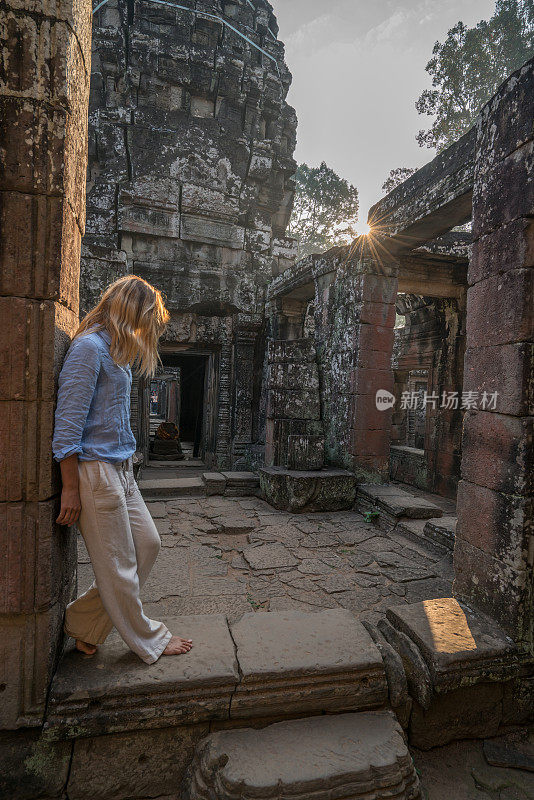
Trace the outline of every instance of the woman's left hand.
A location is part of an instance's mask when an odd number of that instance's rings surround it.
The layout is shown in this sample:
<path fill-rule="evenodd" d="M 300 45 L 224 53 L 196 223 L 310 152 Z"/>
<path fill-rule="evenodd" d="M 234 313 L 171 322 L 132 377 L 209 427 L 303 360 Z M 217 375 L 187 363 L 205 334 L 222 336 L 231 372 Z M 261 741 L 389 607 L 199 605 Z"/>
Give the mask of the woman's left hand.
<path fill-rule="evenodd" d="M 58 524 L 70 526 L 74 524 L 78 520 L 81 509 L 81 502 L 78 489 L 73 489 L 63 488 L 61 495 L 61 508 L 60 513 L 56 521 Z"/>

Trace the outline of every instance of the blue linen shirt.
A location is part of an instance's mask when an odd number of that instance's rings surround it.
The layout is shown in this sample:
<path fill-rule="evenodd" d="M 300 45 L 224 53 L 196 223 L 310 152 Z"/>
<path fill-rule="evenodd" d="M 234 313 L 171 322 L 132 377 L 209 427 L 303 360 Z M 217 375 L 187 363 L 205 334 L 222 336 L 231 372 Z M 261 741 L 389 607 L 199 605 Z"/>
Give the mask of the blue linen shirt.
<path fill-rule="evenodd" d="M 121 367 L 114 362 L 110 354 L 111 337 L 106 329 L 90 331 L 75 339 L 68 350 L 60 375 L 52 448 L 54 457 L 58 462 L 77 452 L 79 460 L 101 460 L 117 464 L 127 459 L 135 452 L 136 442 L 130 427 L 130 395 L 132 376 L 130 367 Z"/>

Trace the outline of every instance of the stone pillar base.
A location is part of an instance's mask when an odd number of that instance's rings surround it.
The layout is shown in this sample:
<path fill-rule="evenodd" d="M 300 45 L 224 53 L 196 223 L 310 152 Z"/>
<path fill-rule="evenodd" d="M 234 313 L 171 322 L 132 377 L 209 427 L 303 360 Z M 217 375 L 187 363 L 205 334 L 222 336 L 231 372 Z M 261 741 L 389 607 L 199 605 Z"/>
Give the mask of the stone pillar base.
<path fill-rule="evenodd" d="M 355 501 L 357 485 L 355 476 L 349 471 L 338 469 L 327 469 L 312 471 L 303 471 L 291 470 L 279 467 L 265 467 L 260 470 L 260 495 L 273 507 L 295 513 L 346 510 L 352 507 Z"/>

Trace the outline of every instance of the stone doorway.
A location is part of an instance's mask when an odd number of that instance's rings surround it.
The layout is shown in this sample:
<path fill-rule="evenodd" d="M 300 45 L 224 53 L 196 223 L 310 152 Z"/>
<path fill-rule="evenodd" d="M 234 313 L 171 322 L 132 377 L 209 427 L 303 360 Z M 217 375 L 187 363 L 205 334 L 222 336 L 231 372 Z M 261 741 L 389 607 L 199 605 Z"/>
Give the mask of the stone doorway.
<path fill-rule="evenodd" d="M 174 422 L 178 429 L 182 454 L 184 462 L 196 461 L 209 464 L 214 457 L 216 437 L 216 389 L 217 381 L 216 354 L 197 350 L 169 350 L 161 353 L 161 366 L 157 375 L 145 388 L 143 395 L 143 424 L 148 433 L 146 441 L 145 463 L 152 463 L 159 460 L 153 451 L 153 443 L 157 427 L 163 422 Z"/>

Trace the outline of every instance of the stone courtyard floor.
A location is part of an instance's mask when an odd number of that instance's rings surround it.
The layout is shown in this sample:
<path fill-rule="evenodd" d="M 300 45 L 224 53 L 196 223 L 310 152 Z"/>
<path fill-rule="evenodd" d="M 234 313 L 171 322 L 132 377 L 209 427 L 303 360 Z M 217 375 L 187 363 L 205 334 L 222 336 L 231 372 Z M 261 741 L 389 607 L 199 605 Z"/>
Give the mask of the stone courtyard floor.
<path fill-rule="evenodd" d="M 452 554 L 440 552 L 424 542 L 416 544 L 397 533 L 385 533 L 354 511 L 325 513 L 293 514 L 275 510 L 259 498 L 186 497 L 147 503 L 161 536 L 162 550 L 141 595 L 148 616 L 189 614 L 224 613 L 232 620 L 247 612 L 263 612 L 294 609 L 311 611 L 323 608 L 345 607 L 361 619 L 377 620 L 387 607 L 451 594 Z M 79 592 L 84 591 L 92 580 L 92 571 L 83 542 L 80 537 Z"/>
<path fill-rule="evenodd" d="M 325 608 L 346 607 L 362 620 L 376 621 L 388 606 L 451 595 L 452 553 L 441 552 L 428 542 L 415 543 L 396 532 L 383 532 L 356 511 L 298 515 L 277 511 L 258 498 L 188 497 L 147 503 L 162 537 L 162 550 L 142 594 L 145 611 L 150 617 L 197 614 L 224 613 L 233 621 L 245 612 L 254 613 L 291 609 L 311 611 Z M 411 748 L 422 783 L 424 800 L 534 800 L 534 773 L 491 766 L 484 759 L 481 741 L 461 741 L 426 752 Z M 93 578 L 88 556 L 80 536 L 78 581 L 80 593 L 86 589 Z"/>

